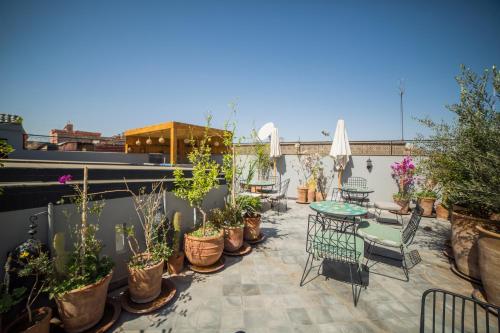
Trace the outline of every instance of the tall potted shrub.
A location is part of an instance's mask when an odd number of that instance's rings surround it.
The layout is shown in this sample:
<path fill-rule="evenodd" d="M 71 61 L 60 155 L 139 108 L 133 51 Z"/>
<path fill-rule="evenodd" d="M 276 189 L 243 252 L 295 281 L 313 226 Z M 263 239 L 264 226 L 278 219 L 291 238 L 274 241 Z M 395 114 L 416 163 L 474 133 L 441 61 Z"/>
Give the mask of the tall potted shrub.
<path fill-rule="evenodd" d="M 140 247 L 132 226 L 124 228 L 132 255 L 128 264 L 128 284 L 131 301 L 138 303 L 147 303 L 152 301 L 160 295 L 161 291 L 164 262 L 169 258 L 172 252 L 167 237 L 167 232 L 165 223 L 166 217 L 162 210 L 163 200 L 163 186 L 161 182 L 152 183 L 150 194 L 146 192 L 145 188 L 141 189 L 138 194 L 131 191 L 127 184 L 127 190 L 131 193 L 137 215 L 141 225 L 145 243 L 144 250 Z"/>
<path fill-rule="evenodd" d="M 203 267 L 212 265 L 218 261 L 221 257 L 224 245 L 224 240 L 222 231 L 207 223 L 207 213 L 202 206 L 203 201 L 206 195 L 213 189 L 218 187 L 218 177 L 220 169 L 218 163 L 211 158 L 211 151 L 209 130 L 212 116 L 208 116 L 207 121 L 203 136 L 196 146 L 194 140 L 195 139 L 191 138 L 192 149 L 187 158 L 192 165 L 192 176 L 189 178 L 185 175 L 183 170 L 178 168 L 174 170 L 174 194 L 181 199 L 187 200 L 194 209 L 196 222 L 196 212 L 200 212 L 202 216 L 202 224 L 184 236 L 184 248 L 186 256 L 191 263 L 196 266 Z"/>
<path fill-rule="evenodd" d="M 258 239 L 260 235 L 261 216 L 260 212 L 261 208 L 261 202 L 260 198 L 246 195 L 241 195 L 237 197 L 237 203 L 243 215 L 244 221 L 244 239 L 252 241 Z"/>
<path fill-rule="evenodd" d="M 422 153 L 428 157 L 424 162 L 426 167 L 443 188 L 449 202 L 454 205 L 451 221 L 452 231 L 451 241 L 457 268 L 461 273 L 476 279 L 481 278 L 489 301 L 499 305 L 500 286 L 498 276 L 500 276 L 500 247 L 498 214 L 500 210 L 500 175 L 498 171 L 500 167 L 500 114 L 495 108 L 495 102 L 498 102 L 500 87 L 500 75 L 495 67 L 490 71 L 486 69 L 480 77 L 462 65 L 462 73 L 456 78 L 460 88 L 460 102 L 447 107 L 456 116 L 451 123 L 437 123 L 429 119 L 419 120 L 422 124 L 431 129 L 432 134 L 428 140 L 422 140 L 419 145 Z M 496 96 L 490 96 L 492 82 Z"/>

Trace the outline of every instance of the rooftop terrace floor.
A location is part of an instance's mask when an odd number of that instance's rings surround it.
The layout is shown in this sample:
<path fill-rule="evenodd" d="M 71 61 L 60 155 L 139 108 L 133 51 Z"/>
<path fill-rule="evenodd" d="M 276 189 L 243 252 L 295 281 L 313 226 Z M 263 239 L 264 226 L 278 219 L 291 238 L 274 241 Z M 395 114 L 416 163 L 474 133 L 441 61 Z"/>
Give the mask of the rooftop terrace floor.
<path fill-rule="evenodd" d="M 418 332 L 422 291 L 431 288 L 440 288 L 470 296 L 473 288 L 471 284 L 459 278 L 450 271 L 448 261 L 442 253 L 449 231 L 449 222 L 423 218 L 411 250 L 417 250 L 421 259 L 410 271 L 410 282 L 405 282 L 402 269 L 397 266 L 397 262 L 376 265 L 370 268 L 367 288 L 362 290 L 358 305 L 354 307 L 350 284 L 321 275 L 300 288 L 299 284 L 307 258 L 305 248 L 307 216 L 314 213 L 308 206 L 288 201 L 288 212 L 278 215 L 273 211 L 266 211 L 263 215 L 262 231 L 268 239 L 255 248 L 253 252 L 244 257 L 225 257 L 226 268 L 212 275 L 201 275 L 187 271 L 181 276 L 173 277 L 179 293 L 171 304 L 153 314 L 140 316 L 123 313 L 119 322 L 114 328 L 114 332 L 248 332 Z M 332 268 L 325 264 L 324 271 L 327 276 L 337 275 Z M 315 278 L 317 271 L 313 269 L 307 279 Z M 423 230 L 427 225 L 433 230 Z"/>

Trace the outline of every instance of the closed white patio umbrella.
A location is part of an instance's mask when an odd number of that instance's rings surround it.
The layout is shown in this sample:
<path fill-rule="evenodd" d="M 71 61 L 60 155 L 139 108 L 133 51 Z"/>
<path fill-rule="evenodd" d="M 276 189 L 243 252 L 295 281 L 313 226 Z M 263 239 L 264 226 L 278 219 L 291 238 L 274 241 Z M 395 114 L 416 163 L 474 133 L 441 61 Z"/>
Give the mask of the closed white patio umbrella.
<path fill-rule="evenodd" d="M 270 157 L 273 159 L 274 163 L 274 175 L 276 178 L 276 159 L 282 156 L 280 144 L 279 133 L 278 129 L 274 126 L 271 133 L 270 150 Z"/>
<path fill-rule="evenodd" d="M 339 171 L 338 176 L 338 185 L 341 189 L 341 179 L 343 171 L 345 168 L 351 155 L 351 151 L 350 147 L 346 128 L 343 119 L 339 119 L 336 128 L 330 152 L 330 155 L 333 157 L 336 169 Z"/>

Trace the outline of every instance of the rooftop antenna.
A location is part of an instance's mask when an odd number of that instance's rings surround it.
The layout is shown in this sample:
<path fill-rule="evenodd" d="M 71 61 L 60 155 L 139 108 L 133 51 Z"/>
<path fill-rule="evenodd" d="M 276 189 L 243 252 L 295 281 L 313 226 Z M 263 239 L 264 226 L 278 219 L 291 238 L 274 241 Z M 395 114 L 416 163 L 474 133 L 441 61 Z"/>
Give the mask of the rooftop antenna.
<path fill-rule="evenodd" d="M 400 103 L 401 123 L 401 140 L 404 141 L 404 119 L 403 100 L 403 96 L 405 92 L 405 88 L 404 81 L 405 80 L 401 79 L 399 81 L 399 87 L 398 87 L 400 98 Z"/>

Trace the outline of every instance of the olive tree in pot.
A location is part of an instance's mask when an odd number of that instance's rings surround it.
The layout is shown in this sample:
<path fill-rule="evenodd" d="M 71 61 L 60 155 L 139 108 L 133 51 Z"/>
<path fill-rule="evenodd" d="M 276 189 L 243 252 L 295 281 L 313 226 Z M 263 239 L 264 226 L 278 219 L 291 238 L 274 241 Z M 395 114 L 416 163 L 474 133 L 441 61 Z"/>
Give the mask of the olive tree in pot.
<path fill-rule="evenodd" d="M 49 333 L 50 329 L 50 320 L 52 316 L 52 309 L 49 307 L 43 307 L 32 309 L 32 307 L 38 297 L 45 289 L 46 283 L 50 280 L 53 273 L 51 260 L 46 252 L 41 251 L 41 244 L 37 241 L 37 250 L 34 254 L 27 251 L 22 252 L 20 258 L 25 267 L 19 271 L 19 276 L 24 277 L 35 277 L 27 298 L 25 307 L 26 312 L 21 315 L 6 328 L 5 332 Z"/>
<path fill-rule="evenodd" d="M 436 181 L 442 186 L 448 201 L 461 210 L 453 209 L 451 221 L 452 234 L 451 240 L 456 266 L 461 273 L 476 279 L 481 278 L 489 301 L 500 306 L 500 259 L 500 241 L 498 237 L 500 226 L 497 216 L 500 211 L 500 175 L 498 171 L 500 167 L 500 115 L 495 108 L 495 102 L 498 102 L 500 89 L 500 75 L 497 69 L 487 70 L 480 76 L 462 66 L 462 74 L 456 78 L 460 88 L 460 102 L 447 107 L 456 115 L 452 123 L 436 123 L 429 119 L 419 120 L 422 124 L 431 129 L 432 134 L 428 140 L 421 140 L 418 147 L 427 158 L 423 162 Z M 490 95 L 492 81 L 496 96 Z"/>
<path fill-rule="evenodd" d="M 191 138 L 192 151 L 188 154 L 188 159 L 192 166 L 192 175 L 189 179 L 179 167 L 174 170 L 174 194 L 181 199 L 187 200 L 194 209 L 195 215 L 195 224 L 197 223 L 196 218 L 196 211 L 200 212 L 202 216 L 202 222 L 201 227 L 197 226 L 194 230 L 184 235 L 184 251 L 187 258 L 193 265 L 201 267 L 211 266 L 219 260 L 222 254 L 224 243 L 223 231 L 208 223 L 207 222 L 207 213 L 202 206 L 203 201 L 206 195 L 213 189 L 218 187 L 218 177 L 220 169 L 218 163 L 211 158 L 211 151 L 209 130 L 212 116 L 208 116 L 203 137 L 195 145 L 195 140 Z"/>
<path fill-rule="evenodd" d="M 252 241 L 258 239 L 260 235 L 261 216 L 260 212 L 261 208 L 261 201 L 259 197 L 255 197 L 246 195 L 239 195 L 236 199 L 238 205 L 243 215 L 244 221 L 244 239 Z"/>
<path fill-rule="evenodd" d="M 161 291 L 164 263 L 170 256 L 172 252 L 167 237 L 167 233 L 165 221 L 166 217 L 162 210 L 163 200 L 163 186 L 161 182 L 151 184 L 151 190 L 148 194 L 145 188 L 141 188 L 138 194 L 132 192 L 126 183 L 127 190 L 131 193 L 137 215 L 141 225 L 143 233 L 145 246 L 142 250 L 135 235 L 133 227 L 124 226 L 123 229 L 127 235 L 128 245 L 132 253 L 128 266 L 129 277 L 128 278 L 128 284 L 131 301 L 138 303 L 147 303 L 152 301 L 160 295 Z"/>

